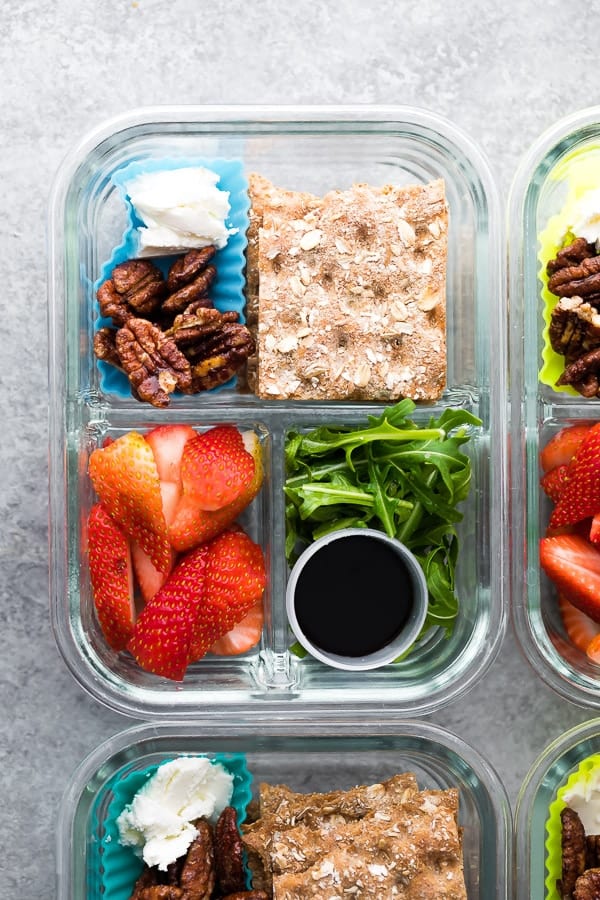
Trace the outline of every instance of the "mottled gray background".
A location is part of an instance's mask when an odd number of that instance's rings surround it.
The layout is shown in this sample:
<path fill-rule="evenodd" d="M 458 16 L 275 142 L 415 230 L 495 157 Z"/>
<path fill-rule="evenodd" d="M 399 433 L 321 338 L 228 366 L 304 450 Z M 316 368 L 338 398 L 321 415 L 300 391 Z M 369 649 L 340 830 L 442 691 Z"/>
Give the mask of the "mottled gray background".
<path fill-rule="evenodd" d="M 426 107 L 453 119 L 487 152 L 505 198 L 518 159 L 540 132 L 568 112 L 600 102 L 596 5 L 577 0 L 511 4 L 449 0 L 334 2 L 264 0 L 226 3 L 183 0 L 98 0 L 86 4 L 72 0 L 5 2 L 0 5 L 0 310 L 0 464 L 0 897 L 53 898 L 53 825 L 59 800 L 73 768 L 97 743 L 130 722 L 89 700 L 69 675 L 55 647 L 48 616 L 47 541 L 46 210 L 49 185 L 66 151 L 86 132 L 110 116 L 140 105 L 195 103 L 399 103 Z M 500 772 L 513 802 L 527 768 L 550 739 L 591 714 L 556 698 L 524 663 L 510 633 L 498 660 L 483 682 L 464 698 L 432 717 L 481 749 Z"/>

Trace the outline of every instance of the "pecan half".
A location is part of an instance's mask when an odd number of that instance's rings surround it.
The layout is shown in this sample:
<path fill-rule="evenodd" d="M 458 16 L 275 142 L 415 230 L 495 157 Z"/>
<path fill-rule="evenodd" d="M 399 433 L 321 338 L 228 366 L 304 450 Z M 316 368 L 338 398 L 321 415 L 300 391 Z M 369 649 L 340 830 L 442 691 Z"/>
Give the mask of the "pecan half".
<path fill-rule="evenodd" d="M 169 394 L 178 389 L 184 392 L 189 392 L 192 385 L 190 364 L 172 340 L 164 334 L 161 330 L 145 319 L 132 318 L 116 334 L 116 347 L 122 366 L 139 398 L 159 407 L 166 407 L 169 402 Z"/>
<path fill-rule="evenodd" d="M 171 328 L 166 331 L 167 336 L 172 337 L 177 346 L 185 349 L 193 354 L 194 345 L 200 345 L 205 338 L 219 332 L 225 324 L 237 322 L 239 315 L 235 312 L 228 312 L 222 313 L 214 308 L 199 308 L 193 314 L 181 313 L 175 319 Z"/>
<path fill-rule="evenodd" d="M 243 845 L 237 824 L 237 816 L 235 808 L 228 806 L 223 809 L 216 823 L 214 839 L 215 847 L 215 862 L 217 881 L 218 886 L 222 894 L 235 894 L 246 890 L 246 880 Z"/>
<path fill-rule="evenodd" d="M 582 356 L 567 366 L 557 382 L 558 385 L 570 385 L 583 396 L 588 398 L 600 396 L 600 347 Z"/>
<path fill-rule="evenodd" d="M 143 893 L 147 888 L 157 885 L 158 881 L 157 872 L 156 868 L 145 867 L 135 884 L 130 900 L 144 900 Z"/>
<path fill-rule="evenodd" d="M 102 315 L 111 318 L 116 326 L 124 325 L 133 316 L 148 317 L 158 309 L 167 290 L 167 286 L 159 269 L 149 260 L 132 259 L 120 264 L 114 268 L 109 279 L 102 284 L 97 293 L 97 297 Z"/>
<path fill-rule="evenodd" d="M 576 882 L 585 869 L 586 844 L 584 827 L 577 812 L 567 806 L 561 813 L 562 835 L 561 839 L 562 853 L 562 876 L 558 886 L 562 898 L 571 898 Z"/>
<path fill-rule="evenodd" d="M 550 261 L 547 266 L 548 280 L 548 289 L 552 293 L 562 297 L 571 297 L 575 296 L 584 297 L 589 300 L 600 299 L 600 256 L 596 255 L 594 245 L 590 245 L 583 239 L 579 238 L 571 245 L 560 251 L 555 259 Z"/>
<path fill-rule="evenodd" d="M 577 879 L 572 895 L 573 900 L 600 900 L 600 867 L 588 870 Z"/>
<path fill-rule="evenodd" d="M 181 888 L 173 885 L 157 885 L 145 888 L 137 896 L 131 898 L 131 900 L 188 900 L 187 896 Z"/>
<path fill-rule="evenodd" d="M 586 835 L 586 869 L 590 869 L 600 867 L 600 835 L 594 834 L 596 835 Z"/>
<path fill-rule="evenodd" d="M 209 900 L 215 885 L 215 875 L 213 837 L 212 828 L 206 820 L 200 819 L 193 823 L 198 831 L 198 835 L 191 844 L 181 871 L 179 883 L 184 892 L 185 900 Z"/>
<path fill-rule="evenodd" d="M 217 251 L 215 247 L 207 247 L 199 250 L 192 250 L 174 262 L 169 271 L 167 278 L 167 290 L 169 295 L 162 305 L 160 312 L 172 314 L 178 313 L 185 309 L 189 304 L 206 295 L 217 274 L 216 267 L 207 264 Z"/>
<path fill-rule="evenodd" d="M 548 334 L 551 345 L 555 352 L 565 356 L 567 364 L 600 345 L 600 313 L 592 306 L 578 297 L 561 299 L 552 311 Z"/>
<path fill-rule="evenodd" d="M 95 354 L 98 359 L 105 361 L 118 368 L 122 369 L 121 361 L 116 346 L 116 340 L 117 330 L 113 328 L 103 327 L 94 335 L 93 345 Z"/>

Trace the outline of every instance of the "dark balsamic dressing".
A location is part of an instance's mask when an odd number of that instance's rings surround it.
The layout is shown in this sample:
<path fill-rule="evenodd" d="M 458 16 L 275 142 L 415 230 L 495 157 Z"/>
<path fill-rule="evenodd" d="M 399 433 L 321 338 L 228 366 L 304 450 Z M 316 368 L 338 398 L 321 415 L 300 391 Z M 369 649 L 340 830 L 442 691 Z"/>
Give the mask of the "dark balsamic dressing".
<path fill-rule="evenodd" d="M 327 652 L 352 657 L 358 657 L 372 653 L 384 647 L 397 637 L 407 622 L 414 603 L 414 590 L 407 565 L 393 549 L 378 539 L 366 535 L 345 537 L 324 545 L 306 561 L 297 581 L 295 592 L 295 604 L 296 616 L 301 629 L 314 646 Z"/>

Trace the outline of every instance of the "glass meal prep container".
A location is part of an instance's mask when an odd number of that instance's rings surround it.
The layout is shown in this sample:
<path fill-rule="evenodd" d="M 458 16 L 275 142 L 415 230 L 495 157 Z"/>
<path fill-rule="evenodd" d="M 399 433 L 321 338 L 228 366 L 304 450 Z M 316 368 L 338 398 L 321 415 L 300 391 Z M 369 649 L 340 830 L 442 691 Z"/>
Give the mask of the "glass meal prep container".
<path fill-rule="evenodd" d="M 553 505 L 540 486 L 540 451 L 565 427 L 580 424 L 590 425 L 600 421 L 599 399 L 585 397 L 573 390 L 556 384 L 564 358 L 551 355 L 544 331 L 549 303 L 557 303 L 559 297 L 549 298 L 542 285 L 543 263 L 540 258 L 551 231 L 557 239 L 564 224 L 564 209 L 572 187 L 600 157 L 600 107 L 580 111 L 563 119 L 540 136 L 522 160 L 512 185 L 509 207 L 510 386 L 511 410 L 511 473 L 513 560 L 512 609 L 516 634 L 525 655 L 538 675 L 559 694 L 582 707 L 600 707 L 600 667 L 569 639 L 557 603 L 557 590 L 540 567 L 539 542 L 547 529 Z"/>
<path fill-rule="evenodd" d="M 558 899 L 558 895 L 554 890 L 554 877 L 560 869 L 560 852 L 553 848 L 551 837 L 553 831 L 550 816 L 551 804 L 556 803 L 558 792 L 586 772 L 586 761 L 595 756 L 596 768 L 600 751 L 600 719 L 592 719 L 561 734 L 542 752 L 530 768 L 519 793 L 515 811 L 515 871 L 514 880 L 517 900 L 552 897 Z M 558 827 L 555 835 L 561 835 Z"/>
<path fill-rule="evenodd" d="M 106 850 L 107 814 L 119 780 L 180 754 L 195 755 L 244 754 L 254 795 L 260 783 L 286 784 L 294 791 L 307 792 L 346 789 L 358 784 L 370 784 L 403 772 L 414 772 L 420 789 L 459 788 L 459 824 L 463 829 L 463 860 L 469 900 L 508 900 L 511 896 L 511 857 L 512 823 L 510 809 L 504 788 L 488 762 L 456 736 L 432 724 L 399 720 L 393 716 L 385 723 L 377 721 L 311 723 L 283 724 L 261 716 L 236 723 L 208 723 L 204 726 L 178 722 L 137 725 L 109 738 L 83 761 L 70 780 L 61 805 L 57 827 L 57 900 L 98 900 L 102 886 L 102 857 Z"/>
<path fill-rule="evenodd" d="M 119 712 L 141 718 L 210 714 L 213 708 L 280 708 L 293 715 L 329 706 L 381 704 L 409 714 L 428 713 L 463 693 L 488 669 L 505 633 L 506 517 L 505 297 L 497 192 L 486 161 L 470 140 L 447 121 L 424 111 L 400 107 L 272 108 L 183 107 L 140 109 L 108 122 L 83 139 L 64 162 L 55 181 L 50 206 L 50 404 L 51 616 L 58 647 L 75 678 L 93 696 Z M 110 387 L 93 355 L 95 285 L 127 227 L 125 207 L 112 179 L 123 167 L 164 158 L 239 161 L 244 173 L 259 172 L 283 187 L 320 193 L 358 183 L 405 185 L 444 178 L 450 214 L 447 278 L 447 388 L 439 402 L 419 405 L 411 418 L 422 425 L 448 407 L 461 407 L 482 419 L 465 448 L 473 468 L 472 486 L 459 527 L 460 552 L 456 575 L 461 608 L 451 637 L 446 640 L 440 629 L 429 633 L 406 660 L 371 672 L 337 672 L 309 657 L 300 659 L 289 650 L 293 642 L 285 615 L 285 589 L 289 571 L 285 555 L 284 444 L 289 428 L 309 429 L 320 424 L 364 424 L 367 414 L 380 414 L 385 403 L 264 401 L 230 387 L 191 396 L 173 395 L 168 409 L 156 409 Z M 260 645 L 241 657 L 207 657 L 190 667 L 181 685 L 142 671 L 127 654 L 115 654 L 105 643 L 94 614 L 82 528 L 95 497 L 86 470 L 91 452 L 108 438 L 177 421 L 204 428 L 223 421 L 256 432 L 263 443 L 265 467 L 264 487 L 240 520 L 251 537 L 262 546 L 266 560 L 265 625 Z"/>

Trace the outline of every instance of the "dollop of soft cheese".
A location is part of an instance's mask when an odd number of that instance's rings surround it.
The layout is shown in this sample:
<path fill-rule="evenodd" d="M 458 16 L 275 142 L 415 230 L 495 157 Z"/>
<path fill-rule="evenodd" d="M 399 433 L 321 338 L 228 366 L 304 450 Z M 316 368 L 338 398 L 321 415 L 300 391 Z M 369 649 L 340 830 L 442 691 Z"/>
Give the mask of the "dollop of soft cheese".
<path fill-rule="evenodd" d="M 589 191 L 582 195 L 575 205 L 570 218 L 569 230 L 577 237 L 583 237 L 590 243 L 596 243 L 600 238 L 600 190 Z"/>
<path fill-rule="evenodd" d="M 176 169 L 142 173 L 126 184 L 125 188 L 138 217 L 145 226 L 137 229 L 138 243 L 138 255 L 142 257 L 170 254 L 211 245 L 222 248 L 237 229 L 227 228 L 226 221 L 230 211 L 229 192 L 218 188 L 219 174 L 202 167 L 183 167 Z"/>
<path fill-rule="evenodd" d="M 191 824 L 195 819 L 203 817 L 215 819 L 230 802 L 233 790 L 233 777 L 221 764 L 213 764 L 207 758 L 181 757 L 161 766 L 134 797 L 132 801 L 118 817 L 117 822 L 121 844 L 132 847 L 144 860 L 148 866 L 155 866 L 164 871 L 170 863 L 185 854 L 199 831 Z"/>
<path fill-rule="evenodd" d="M 567 805 L 578 813 L 587 834 L 600 834 L 600 769 L 595 769 L 582 776 L 563 793 L 562 798 Z"/>

